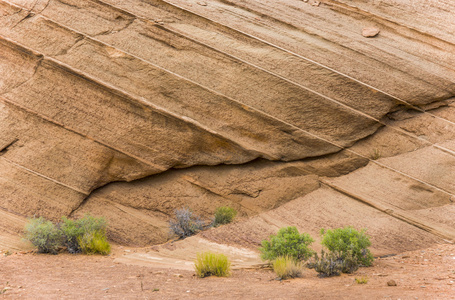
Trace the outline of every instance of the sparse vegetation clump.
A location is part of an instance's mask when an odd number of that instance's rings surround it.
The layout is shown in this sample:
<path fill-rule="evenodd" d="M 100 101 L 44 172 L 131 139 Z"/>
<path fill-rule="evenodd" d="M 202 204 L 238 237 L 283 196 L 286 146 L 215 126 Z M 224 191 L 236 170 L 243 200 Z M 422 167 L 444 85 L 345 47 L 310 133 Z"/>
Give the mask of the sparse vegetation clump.
<path fill-rule="evenodd" d="M 381 158 L 381 152 L 378 150 L 380 149 L 374 148 L 372 153 L 370 157 L 371 157 L 372 160 L 376 160 L 380 158 Z"/>
<path fill-rule="evenodd" d="M 263 240 L 261 250 L 261 259 L 272 261 L 274 270 L 280 278 L 284 278 L 297 277 L 303 261 L 313 258 L 306 267 L 315 269 L 322 277 L 326 277 L 338 275 L 342 273 L 352 273 L 362 266 L 371 266 L 374 258 L 368 248 L 371 244 L 369 238 L 366 234 L 364 228 L 360 232 L 349 226 L 331 230 L 321 229 L 321 243 L 326 249 L 322 250 L 320 256 L 311 249 L 309 247 L 313 241 L 312 237 L 305 233 L 300 234 L 296 228 L 291 226 L 280 229 L 277 235 L 272 235 L 269 240 Z"/>
<path fill-rule="evenodd" d="M 343 258 L 339 257 L 336 253 L 332 252 L 326 252 L 322 249 L 320 258 L 316 253 L 313 258 L 313 259 L 307 266 L 316 270 L 320 275 L 322 277 L 338 276 L 342 273 L 352 273 L 356 271 L 360 266 L 359 262 L 350 254 L 347 255 Z"/>
<path fill-rule="evenodd" d="M 64 217 L 62 218 L 63 222 L 61 228 L 65 236 L 66 244 L 69 252 L 72 253 L 97 254 L 107 255 L 110 251 L 110 245 L 106 237 L 107 224 L 104 218 L 97 218 L 86 214 L 84 217 L 76 220 L 71 220 Z"/>
<path fill-rule="evenodd" d="M 65 238 L 65 243 L 67 247 L 68 252 L 72 253 L 73 254 L 82 252 L 78 243 L 77 238 L 83 234 L 83 228 L 80 227 L 77 221 L 69 219 L 65 217 L 62 217 L 62 221 L 63 221 L 60 227 L 62 231 Z"/>
<path fill-rule="evenodd" d="M 237 214 L 237 212 L 234 208 L 228 207 L 218 207 L 215 212 L 214 226 L 217 226 L 226 224 L 231 223 Z"/>
<path fill-rule="evenodd" d="M 356 283 L 359 284 L 367 284 L 369 280 L 367 276 L 363 276 L 359 278 L 355 278 Z"/>
<path fill-rule="evenodd" d="M 344 273 L 352 273 L 358 270 L 361 265 L 361 264 L 358 259 L 354 256 L 353 257 L 352 251 L 348 251 L 344 257 L 339 257 L 340 261 L 341 259 L 342 271 Z"/>
<path fill-rule="evenodd" d="M 312 262 L 308 264 L 308 268 L 314 268 L 321 276 L 325 277 L 337 275 L 341 273 L 353 273 L 361 266 L 371 266 L 373 259 L 373 257 L 368 248 L 371 244 L 369 237 L 365 234 L 365 230 L 358 231 L 349 226 L 348 227 L 329 230 L 321 230 L 322 239 L 321 243 L 330 252 L 321 251 L 321 255 L 320 257 L 316 254 Z"/>
<path fill-rule="evenodd" d="M 193 214 L 189 208 L 183 208 L 175 210 L 175 220 L 171 220 L 169 223 L 171 231 L 177 235 L 181 238 L 183 238 L 191 236 L 202 230 L 203 230 L 203 222 L 198 216 Z"/>
<path fill-rule="evenodd" d="M 198 253 L 197 258 L 195 262 L 195 267 L 196 275 L 201 278 L 214 275 L 214 276 L 225 277 L 230 275 L 230 266 L 231 264 L 228 258 L 223 254 L 217 254 L 209 252 L 205 252 L 203 253 Z"/>
<path fill-rule="evenodd" d="M 315 252 L 309 248 L 310 244 L 314 241 L 310 235 L 305 233 L 300 234 L 295 226 L 291 226 L 289 227 L 281 228 L 276 235 L 270 236 L 270 241 L 266 240 L 262 240 L 262 246 L 259 250 L 261 251 L 261 259 L 272 261 L 281 256 L 287 256 L 300 261 L 309 259 Z"/>
<path fill-rule="evenodd" d="M 50 221 L 42 217 L 30 219 L 28 223 L 25 228 L 25 238 L 30 241 L 33 245 L 37 247 L 39 253 L 46 253 L 57 254 L 58 250 L 63 244 L 63 235 L 57 226 Z"/>
<path fill-rule="evenodd" d="M 79 246 L 81 250 L 84 254 L 97 254 L 106 255 L 110 253 L 110 245 L 106 237 L 105 232 L 101 231 L 97 231 L 90 233 L 86 233 L 81 236 L 77 239 Z"/>
<path fill-rule="evenodd" d="M 374 259 L 368 247 L 371 246 L 371 243 L 365 229 L 363 229 L 359 232 L 349 225 L 348 227 L 329 230 L 321 229 L 322 240 L 321 243 L 330 251 L 336 254 L 340 258 L 344 260 L 352 260 L 356 261 L 363 266 L 371 266 Z"/>
<path fill-rule="evenodd" d="M 338 257 L 334 253 L 330 252 L 328 253 L 323 250 L 322 249 L 320 258 L 316 252 L 313 259 L 308 265 L 307 264 L 308 268 L 312 268 L 320 274 L 319 277 L 324 277 L 337 276 L 341 274 L 342 268 L 342 263 Z"/>
<path fill-rule="evenodd" d="M 38 252 L 43 253 L 52 253 L 56 254 L 59 248 L 65 245 L 70 253 L 99 254 L 107 255 L 110 251 L 110 245 L 107 239 L 106 234 L 107 224 L 104 218 L 96 218 L 86 214 L 83 218 L 75 220 L 71 220 L 65 217 L 62 218 L 62 223 L 56 225 L 51 222 L 41 217 L 30 220 L 26 227 L 26 233 L 25 237 L 38 247 Z"/>
<path fill-rule="evenodd" d="M 70 253 L 77 253 L 81 252 L 85 254 L 100 254 L 105 255 L 109 254 L 111 247 L 106 237 L 106 232 L 107 224 L 105 218 L 96 218 L 86 214 L 84 217 L 76 220 L 70 220 L 66 218 L 63 218 L 62 230 L 65 234 L 67 247 Z"/>
<path fill-rule="evenodd" d="M 296 278 L 301 276 L 302 274 L 303 267 L 303 263 L 289 256 L 279 256 L 274 260 L 272 265 L 273 269 L 277 276 L 281 279 Z"/>

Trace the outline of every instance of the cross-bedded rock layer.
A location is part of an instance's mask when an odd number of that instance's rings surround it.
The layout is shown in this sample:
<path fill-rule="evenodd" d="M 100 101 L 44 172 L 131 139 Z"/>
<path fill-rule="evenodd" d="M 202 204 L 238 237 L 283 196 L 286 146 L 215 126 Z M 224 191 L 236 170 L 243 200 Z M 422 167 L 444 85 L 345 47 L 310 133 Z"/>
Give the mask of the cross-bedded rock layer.
<path fill-rule="evenodd" d="M 259 1 L 214 0 L 202 5 L 196 1 L 119 0 L 0 0 L 0 189 L 2 193 L 0 212 L 5 215 L 0 225 L 12 235 L 22 230 L 24 216 L 42 215 L 55 220 L 62 216 L 91 211 L 108 217 L 113 229 L 112 237 L 120 242 L 142 244 L 162 242 L 167 239 L 167 219 L 176 207 L 192 203 L 198 212 L 208 215 L 219 205 L 235 205 L 245 217 L 261 213 L 319 188 L 321 181 L 318 176 L 340 176 L 365 165 L 376 156 L 390 156 L 429 147 L 436 156 L 444 152 L 450 165 L 454 150 L 449 141 L 455 139 L 454 117 L 451 105 L 455 90 L 454 20 L 447 17 L 455 8 L 449 1 L 416 1 L 412 6 L 396 1 L 324 1 L 317 6 L 297 0 Z M 362 29 L 371 26 L 379 28 L 380 34 L 369 40 L 362 36 Z M 415 180 L 413 169 L 396 170 L 394 161 L 390 171 Z M 136 182 L 127 185 L 113 184 L 92 194 L 94 190 L 116 181 Z M 365 139 L 379 130 L 373 146 Z M 420 185 L 438 185 L 424 177 Z M 442 189 L 450 196 L 454 191 L 450 186 Z M 422 123 L 408 121 L 418 114 Z M 241 167 L 226 166 L 212 167 L 219 164 L 246 165 Z M 191 166 L 200 167 L 176 171 Z"/>

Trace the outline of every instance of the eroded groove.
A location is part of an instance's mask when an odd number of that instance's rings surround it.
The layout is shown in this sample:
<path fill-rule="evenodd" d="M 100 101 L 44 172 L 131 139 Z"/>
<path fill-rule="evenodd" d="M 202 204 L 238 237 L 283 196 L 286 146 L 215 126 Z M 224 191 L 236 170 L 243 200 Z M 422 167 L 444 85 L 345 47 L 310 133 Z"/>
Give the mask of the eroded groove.
<path fill-rule="evenodd" d="M 7 151 L 9 147 L 16 143 L 18 140 L 17 138 L 13 138 L 2 144 L 0 144 L 0 155 Z"/>
<path fill-rule="evenodd" d="M 209 188 L 202 185 L 203 184 L 198 183 L 194 180 L 184 178 L 187 181 L 193 185 L 208 193 L 213 194 L 219 197 L 223 198 L 232 203 L 234 203 L 236 202 L 231 199 L 230 199 L 227 197 L 216 192 Z M 245 210 L 253 212 L 254 211 L 246 207 L 240 203 L 236 203 L 239 205 Z"/>

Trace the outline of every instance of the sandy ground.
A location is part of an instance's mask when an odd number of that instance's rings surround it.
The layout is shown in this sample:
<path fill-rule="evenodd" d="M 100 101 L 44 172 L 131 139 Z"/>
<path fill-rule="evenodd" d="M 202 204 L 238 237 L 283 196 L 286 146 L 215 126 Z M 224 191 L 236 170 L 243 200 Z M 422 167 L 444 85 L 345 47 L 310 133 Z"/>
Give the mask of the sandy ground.
<path fill-rule="evenodd" d="M 202 279 L 195 277 L 194 271 L 158 268 L 151 263 L 146 266 L 135 266 L 116 262 L 115 258 L 123 255 L 125 249 L 115 246 L 112 255 L 104 257 L 63 254 L 55 255 L 46 255 L 31 253 L 14 253 L 10 255 L 3 254 L 0 258 L 0 290 L 4 299 L 180 299 L 340 299 L 455 299 L 455 244 L 439 244 L 427 249 L 407 252 L 391 257 L 376 260 L 373 267 L 360 269 L 354 274 L 328 278 L 319 278 L 314 270 L 305 270 L 303 278 L 281 281 L 276 280 L 273 271 L 266 269 L 242 269 L 234 270 L 229 278 L 210 277 Z M 357 284 L 355 278 L 367 278 L 368 282 L 364 284 Z M 397 286 L 387 286 L 390 280 L 395 280 Z"/>

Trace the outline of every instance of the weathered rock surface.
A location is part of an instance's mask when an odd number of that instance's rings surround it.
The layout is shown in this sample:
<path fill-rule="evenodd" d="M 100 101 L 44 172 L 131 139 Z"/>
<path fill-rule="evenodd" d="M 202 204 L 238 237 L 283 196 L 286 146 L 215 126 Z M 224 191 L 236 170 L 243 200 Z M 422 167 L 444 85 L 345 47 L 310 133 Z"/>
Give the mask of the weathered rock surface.
<path fill-rule="evenodd" d="M 87 212 L 107 216 L 112 226 L 111 238 L 118 242 L 137 245 L 163 242 L 168 239 L 167 222 L 175 207 L 188 206 L 207 218 L 219 204 L 235 206 L 244 218 L 267 215 L 269 210 L 294 203 L 317 219 L 322 210 L 310 207 L 307 199 L 318 199 L 318 208 L 333 205 L 332 210 L 344 205 L 365 214 L 364 221 L 381 219 L 371 233 L 379 235 L 390 230 L 398 238 L 401 226 L 416 235 L 426 230 L 425 238 L 402 249 L 408 250 L 432 242 L 438 237 L 453 237 L 448 217 L 438 219 L 436 211 L 451 204 L 455 191 L 450 179 L 453 174 L 455 129 L 455 49 L 453 12 L 455 5 L 446 0 L 417 1 L 411 6 L 396 0 L 383 1 L 378 5 L 362 1 L 327 0 L 319 3 L 288 0 L 277 1 L 229 0 L 204 2 L 175 0 L 40 0 L 36 1 L 0 0 L 0 191 L 0 213 L 5 215 L 0 228 L 8 228 L 8 233 L 0 236 L 0 246 L 21 247 L 9 237 L 21 232 L 26 216 L 41 215 L 56 220 L 63 215 L 75 215 Z M 379 28 L 381 34 L 372 39 L 362 37 L 361 30 L 367 27 Z M 400 214 L 388 213 L 390 201 L 399 192 Z M 305 227 L 304 214 L 294 213 L 286 221 Z M 337 213 L 323 221 L 333 226 L 354 221 L 355 217 L 338 222 Z M 359 198 L 378 206 L 365 212 Z M 377 250 L 384 252 L 397 250 L 391 242 Z M 320 178 L 341 176 L 366 165 L 364 169 L 336 179 Z M 344 192 L 342 198 L 325 185 Z"/>
<path fill-rule="evenodd" d="M 323 159 L 284 163 L 280 162 L 256 161 L 238 166 L 194 167 L 181 170 L 177 170 L 129 183 L 113 183 L 93 193 L 79 210 L 74 213 L 81 216 L 85 213 L 92 213 L 108 216 L 111 220 L 111 238 L 120 243 L 134 245 L 144 245 L 164 242 L 171 237 L 169 230 L 169 217 L 174 215 L 174 210 L 183 207 L 189 207 L 197 214 L 208 220 L 212 219 L 216 207 L 228 205 L 240 211 L 239 217 L 248 218 L 275 208 L 291 200 L 307 194 L 319 188 L 320 184 L 318 176 L 336 176 L 356 169 L 366 164 L 369 160 L 341 153 Z"/>

